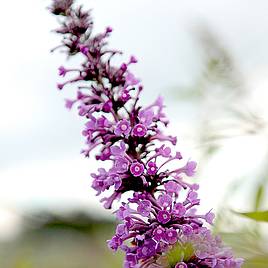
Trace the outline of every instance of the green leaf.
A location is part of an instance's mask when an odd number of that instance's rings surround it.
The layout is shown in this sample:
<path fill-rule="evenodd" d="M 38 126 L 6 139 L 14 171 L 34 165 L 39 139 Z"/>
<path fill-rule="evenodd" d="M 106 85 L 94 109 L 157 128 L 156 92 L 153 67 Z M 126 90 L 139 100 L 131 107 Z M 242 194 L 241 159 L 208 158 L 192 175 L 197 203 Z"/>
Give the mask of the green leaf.
<path fill-rule="evenodd" d="M 235 212 L 237 214 L 251 219 L 257 221 L 268 222 L 268 211 L 256 211 L 254 212 L 247 212 L 243 213 Z"/>
<path fill-rule="evenodd" d="M 183 261 L 181 260 L 188 261 L 194 254 L 194 250 L 191 244 L 190 243 L 186 243 L 183 245 L 177 243 L 177 244 L 174 245 L 172 249 L 167 252 L 167 260 L 170 267 L 174 267 L 178 262 Z"/>
<path fill-rule="evenodd" d="M 258 211 L 260 207 L 260 205 L 261 205 L 264 198 L 264 185 L 262 184 L 260 185 L 259 185 L 256 191 L 255 200 L 255 211 Z"/>

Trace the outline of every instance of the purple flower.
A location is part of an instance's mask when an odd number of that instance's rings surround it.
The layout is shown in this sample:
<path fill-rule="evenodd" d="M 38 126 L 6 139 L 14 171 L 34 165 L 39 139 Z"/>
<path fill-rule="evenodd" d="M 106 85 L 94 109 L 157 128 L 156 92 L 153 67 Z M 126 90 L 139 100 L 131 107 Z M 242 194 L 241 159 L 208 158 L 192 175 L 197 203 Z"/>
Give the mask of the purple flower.
<path fill-rule="evenodd" d="M 125 267 L 130 267 L 130 268 L 135 266 L 137 263 L 137 258 L 135 254 L 128 253 L 127 255 L 126 253 L 126 259 L 125 257 L 126 264 L 129 265 Z"/>
<path fill-rule="evenodd" d="M 113 104 L 111 100 L 109 100 L 103 104 L 103 111 L 107 113 L 108 113 L 112 111 L 112 108 Z"/>
<path fill-rule="evenodd" d="M 112 239 L 107 241 L 108 243 L 108 247 L 113 250 L 116 251 L 118 249 L 121 244 L 122 246 L 122 241 L 118 236 L 114 236 Z"/>
<path fill-rule="evenodd" d="M 61 90 L 63 89 L 64 85 L 65 84 L 58 83 L 57 86 L 58 89 Z"/>
<path fill-rule="evenodd" d="M 116 234 L 119 238 L 120 237 L 127 235 L 128 235 L 128 230 L 125 225 L 126 224 L 120 224 L 118 225 L 117 226 L 116 230 Z"/>
<path fill-rule="evenodd" d="M 153 120 L 154 114 L 152 109 L 144 109 L 146 110 L 141 110 L 138 115 L 140 123 L 148 127 L 149 126 L 152 124 Z"/>
<path fill-rule="evenodd" d="M 172 203 L 172 199 L 169 195 L 165 194 L 164 194 L 160 196 L 159 196 L 158 200 L 158 204 L 162 207 L 165 208 L 169 207 Z"/>
<path fill-rule="evenodd" d="M 178 217 L 183 217 L 185 215 L 186 211 L 186 209 L 182 203 L 176 203 L 174 206 L 174 214 Z"/>
<path fill-rule="evenodd" d="M 146 257 L 146 258 L 154 256 L 156 252 L 156 245 L 157 245 L 155 241 L 151 239 L 147 240 L 146 240 L 144 244 L 141 248 L 138 249 L 138 254 L 139 258 L 143 258 Z"/>
<path fill-rule="evenodd" d="M 124 102 L 126 102 L 131 99 L 131 97 L 128 90 L 126 89 L 124 89 L 121 94 L 120 99 Z"/>
<path fill-rule="evenodd" d="M 136 57 L 135 56 L 131 56 L 129 62 L 130 63 L 137 63 L 138 61 Z"/>
<path fill-rule="evenodd" d="M 194 203 L 198 203 L 199 201 L 197 192 L 191 190 L 188 192 L 187 199 L 188 201 L 193 204 Z"/>
<path fill-rule="evenodd" d="M 147 171 L 148 174 L 151 175 L 155 175 L 157 171 L 157 167 L 155 162 L 150 161 L 148 164 Z"/>
<path fill-rule="evenodd" d="M 176 268 L 187 268 L 188 267 L 186 263 L 182 262 L 178 263 L 177 263 L 175 267 Z M 193 266 L 192 266 L 193 268 L 195 267 Z M 189 265 L 189 267 L 190 267 L 190 266 Z"/>
<path fill-rule="evenodd" d="M 124 155 L 126 151 L 126 144 L 122 141 L 120 141 L 120 146 L 115 145 L 110 147 L 112 148 L 110 149 L 112 154 L 115 156 L 124 156 Z"/>
<path fill-rule="evenodd" d="M 102 150 L 100 155 L 96 155 L 96 159 L 99 160 L 105 161 L 106 160 L 110 159 L 111 154 L 111 150 L 110 147 L 105 147 L 107 148 L 103 148 L 103 150 Z"/>
<path fill-rule="evenodd" d="M 213 224 L 213 221 L 215 217 L 215 214 L 211 212 L 209 212 L 205 215 L 205 219 L 209 224 Z"/>
<path fill-rule="evenodd" d="M 165 233 L 165 240 L 170 244 L 175 244 L 177 241 L 177 235 L 178 237 L 177 231 L 172 228 L 168 229 L 167 229 Z"/>
<path fill-rule="evenodd" d="M 144 171 L 144 165 L 136 161 L 135 161 L 131 164 L 130 168 L 130 172 L 131 172 L 133 176 L 138 177 L 142 175 Z"/>
<path fill-rule="evenodd" d="M 183 234 L 187 236 L 191 235 L 193 232 L 193 228 L 189 225 L 185 224 L 184 226 L 183 224 L 182 230 Z"/>
<path fill-rule="evenodd" d="M 59 75 L 64 77 L 67 72 L 67 70 L 62 66 L 60 66 L 58 70 L 59 71 Z"/>
<path fill-rule="evenodd" d="M 156 228 L 153 233 L 153 238 L 157 241 L 159 241 L 165 238 L 165 229 L 162 227 L 160 226 Z"/>
<path fill-rule="evenodd" d="M 177 194 L 179 191 L 181 187 L 178 185 L 179 184 L 173 181 L 168 181 L 168 182 L 164 184 L 165 190 L 170 194 Z"/>
<path fill-rule="evenodd" d="M 117 157 L 115 160 L 113 168 L 115 172 L 122 173 L 126 172 L 127 171 L 129 166 L 129 162 L 126 158 L 122 157 Z"/>
<path fill-rule="evenodd" d="M 199 186 L 188 182 L 184 179 L 185 175 L 190 177 L 194 175 L 196 170 L 196 162 L 188 161 L 183 167 L 173 170 L 169 169 L 168 164 L 183 159 L 182 155 L 174 147 L 177 141 L 176 137 L 165 134 L 164 130 L 168 125 L 169 121 L 164 112 L 164 103 L 162 97 L 158 97 L 156 101 L 146 107 L 142 107 L 139 101 L 143 87 L 141 83 L 131 71 L 131 65 L 138 61 L 133 55 L 128 61 L 116 65 L 113 59 L 120 51 L 108 48 L 108 39 L 113 29 L 108 26 L 102 33 L 94 34 L 93 23 L 90 12 L 84 10 L 82 6 L 73 6 L 73 0 L 53 0 L 50 10 L 53 14 L 61 16 L 59 20 L 60 26 L 55 32 L 62 36 L 60 47 L 65 51 L 67 56 L 72 57 L 78 54 L 81 61 L 75 68 L 67 69 L 62 66 L 59 67 L 59 75 L 64 77 L 68 73 L 72 73 L 72 79 L 57 84 L 58 89 L 63 89 L 67 85 L 76 85 L 77 91 L 75 100 L 66 100 L 66 108 L 71 109 L 75 103 L 79 114 L 87 122 L 82 132 L 86 145 L 82 152 L 87 158 L 92 151 L 96 151 L 95 158 L 111 165 L 110 169 L 99 168 L 97 173 L 92 173 L 92 186 L 99 195 L 111 192 L 109 196 L 104 196 L 101 201 L 106 209 L 111 209 L 114 200 L 120 201 L 122 195 L 133 191 L 133 197 L 128 199 L 126 203 L 121 201 L 121 205 L 116 212 L 116 217 L 120 222 L 112 239 L 108 241 L 108 246 L 115 251 L 119 248 L 125 252 L 124 268 L 143 268 L 148 267 L 155 268 L 166 267 L 183 268 L 211 267 L 240 268 L 244 260 L 234 258 L 231 251 L 223 245 L 218 237 L 214 237 L 204 225 L 206 223 L 212 224 L 215 215 L 210 211 L 204 215 L 197 215 L 197 207 L 200 203 L 197 192 Z M 171 250 L 171 262 L 168 256 Z M 172 252 L 179 252 L 176 257 Z"/>
<path fill-rule="evenodd" d="M 87 55 L 89 51 L 89 48 L 86 46 L 80 45 L 79 48 L 81 53 L 85 55 Z"/>
<path fill-rule="evenodd" d="M 126 76 L 126 84 L 129 86 L 134 86 L 138 84 L 140 82 L 132 73 L 128 72 Z"/>
<path fill-rule="evenodd" d="M 130 133 L 131 129 L 129 121 L 128 121 L 124 119 L 120 121 L 119 121 L 116 126 L 114 133 L 118 136 L 121 136 L 123 134 L 127 136 Z"/>
<path fill-rule="evenodd" d="M 133 129 L 132 134 L 133 132 L 133 136 L 135 136 L 142 137 L 146 135 L 147 131 L 147 130 L 146 126 L 145 126 L 141 124 L 136 124 Z"/>
<path fill-rule="evenodd" d="M 184 169 L 185 174 L 190 177 L 194 175 L 195 174 L 195 170 L 197 165 L 197 163 L 193 161 L 189 161 L 189 163 L 188 161 Z"/>
<path fill-rule="evenodd" d="M 137 208 L 137 212 L 141 215 L 146 217 L 147 215 L 148 217 L 151 211 L 151 206 L 152 206 L 150 201 L 146 200 L 144 200 L 140 202 Z"/>
<path fill-rule="evenodd" d="M 76 101 L 77 100 L 72 100 L 66 99 L 65 102 L 65 107 L 68 109 L 72 109 L 72 107 Z"/>
<path fill-rule="evenodd" d="M 160 148 L 159 147 L 157 151 L 161 156 L 165 157 L 169 157 L 171 153 L 171 148 L 169 147 L 165 147 L 163 144 Z"/>
<path fill-rule="evenodd" d="M 171 220 L 171 216 L 169 212 L 165 210 L 162 210 L 158 212 L 157 218 L 158 222 L 163 223 L 161 224 L 165 224 L 167 223 Z"/>

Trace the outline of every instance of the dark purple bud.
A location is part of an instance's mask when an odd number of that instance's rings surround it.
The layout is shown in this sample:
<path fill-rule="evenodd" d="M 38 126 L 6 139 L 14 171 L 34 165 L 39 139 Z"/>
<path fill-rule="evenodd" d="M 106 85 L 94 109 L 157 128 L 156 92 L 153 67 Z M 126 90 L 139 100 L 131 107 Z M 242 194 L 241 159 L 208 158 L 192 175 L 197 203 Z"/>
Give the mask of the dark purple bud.
<path fill-rule="evenodd" d="M 131 56 L 129 62 L 129 63 L 133 63 L 134 64 L 138 62 L 135 56 Z"/>
<path fill-rule="evenodd" d="M 59 75 L 64 77 L 67 72 L 67 70 L 62 66 L 61 65 L 58 69 L 59 73 Z"/>
<path fill-rule="evenodd" d="M 108 100 L 108 101 L 104 103 L 103 108 L 102 110 L 107 113 L 111 112 L 113 105 L 111 100 Z"/>
<path fill-rule="evenodd" d="M 111 33 L 113 31 L 112 27 L 108 26 L 106 29 L 106 33 Z"/>

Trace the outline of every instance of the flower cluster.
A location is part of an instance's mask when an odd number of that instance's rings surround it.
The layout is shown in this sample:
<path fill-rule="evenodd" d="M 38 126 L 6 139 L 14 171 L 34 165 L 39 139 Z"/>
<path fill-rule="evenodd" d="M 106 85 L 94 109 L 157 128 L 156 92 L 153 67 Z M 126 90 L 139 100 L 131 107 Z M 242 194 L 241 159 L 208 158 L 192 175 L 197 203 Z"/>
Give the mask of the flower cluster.
<path fill-rule="evenodd" d="M 189 189 L 185 197 L 181 200 L 176 196 L 177 192 L 172 182 L 168 182 L 163 191 L 157 198 L 148 193 L 140 194 L 136 192 L 127 204 L 123 204 L 116 213 L 117 219 L 123 222 L 117 226 L 115 236 L 108 242 L 108 246 L 115 251 L 120 247 L 126 254 L 124 267 L 128 268 L 135 267 L 173 267 L 177 268 L 192 267 L 224 267 L 233 268 L 240 267 L 242 263 L 242 259 L 234 259 L 232 253 L 229 248 L 224 248 L 219 237 L 213 237 L 209 230 L 202 225 L 205 222 L 212 224 L 214 217 L 213 213 L 209 212 L 204 215 L 198 215 L 194 207 L 199 204 L 198 194 L 195 190 Z"/>
<path fill-rule="evenodd" d="M 186 267 L 224 267 L 235 268 L 240 267 L 243 262 L 239 259 L 234 259 L 230 250 L 223 247 L 219 239 L 212 236 L 209 230 L 204 226 L 205 222 L 212 224 L 214 215 L 211 211 L 203 215 L 197 214 L 196 208 L 200 203 L 197 192 L 199 186 L 185 181 L 186 176 L 190 177 L 195 174 L 196 162 L 189 160 L 185 160 L 180 152 L 173 150 L 177 142 L 176 138 L 165 134 L 164 130 L 168 125 L 168 120 L 163 111 L 164 107 L 163 100 L 160 96 L 150 105 L 143 107 L 138 104 L 143 87 L 140 81 L 130 70 L 131 65 L 137 63 L 137 59 L 133 55 L 127 61 L 118 66 L 113 64 L 114 56 L 123 53 L 107 48 L 107 40 L 113 29 L 108 26 L 102 34 L 92 35 L 93 23 L 90 12 L 83 11 L 82 6 L 74 7 L 73 0 L 54 0 L 50 9 L 51 13 L 60 17 L 60 28 L 55 31 L 63 36 L 61 45 L 55 48 L 64 48 L 68 56 L 79 54 L 82 59 L 80 66 L 73 68 L 59 67 L 59 75 L 63 77 L 72 74 L 72 78 L 57 85 L 59 91 L 73 83 L 78 83 L 76 98 L 66 100 L 66 107 L 70 109 L 76 104 L 79 115 L 85 118 L 85 126 L 82 133 L 86 141 L 86 146 L 81 152 L 88 158 L 94 149 L 98 149 L 95 155 L 96 159 L 107 163 L 108 169 L 99 168 L 97 172 L 92 174 L 93 181 L 92 186 L 96 191 L 98 195 L 105 195 L 101 200 L 105 208 L 110 209 L 116 199 L 121 200 L 121 194 L 134 192 L 133 197 L 128 199 L 128 203 L 122 203 L 116 214 L 120 223 L 117 227 L 115 236 L 107 243 L 112 250 L 122 249 L 126 254 L 124 268 L 153 267 L 181 268 Z M 106 192 L 112 192 L 111 196 L 107 196 Z M 169 167 L 177 165 L 175 169 Z"/>

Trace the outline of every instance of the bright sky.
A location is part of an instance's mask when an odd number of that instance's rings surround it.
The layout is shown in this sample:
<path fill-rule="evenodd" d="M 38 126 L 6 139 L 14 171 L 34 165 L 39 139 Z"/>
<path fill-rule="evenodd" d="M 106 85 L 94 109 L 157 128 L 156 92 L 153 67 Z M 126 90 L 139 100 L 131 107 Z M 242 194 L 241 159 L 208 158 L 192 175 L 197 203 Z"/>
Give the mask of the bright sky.
<path fill-rule="evenodd" d="M 50 54 L 49 50 L 58 44 L 59 38 L 49 31 L 57 26 L 55 20 L 45 9 L 50 1 L 26 0 L 14 0 L 1 3 L 2 12 L 0 18 L 2 42 L 0 44 L 1 101 L 0 110 L 1 117 L 0 124 L 0 200 L 1 214 L 6 216 L 1 224 L 7 224 L 7 219 L 14 219 L 12 212 L 27 208 L 52 206 L 56 208 L 66 208 L 80 206 L 96 211 L 100 206 L 90 186 L 89 174 L 95 169 L 93 161 L 84 159 L 79 153 L 83 145 L 83 139 L 81 135 L 82 124 L 74 112 L 65 111 L 63 99 L 72 93 L 67 92 L 59 93 L 54 86 L 58 80 L 57 67 L 65 62 L 65 58 L 60 53 Z M 102 30 L 109 24 L 115 29 L 111 39 L 111 46 L 125 51 L 127 58 L 131 53 L 137 56 L 139 63 L 135 68 L 135 73 L 143 80 L 145 87 L 143 103 L 148 102 L 159 93 L 166 97 L 168 106 L 167 112 L 171 120 L 171 131 L 179 136 L 186 155 L 198 156 L 198 148 L 191 147 L 191 140 L 187 138 L 192 131 L 183 107 L 172 101 L 166 89 L 190 82 L 200 71 L 200 56 L 198 47 L 194 42 L 192 28 L 203 22 L 224 40 L 226 47 L 231 50 L 241 69 L 248 85 L 255 88 L 252 100 L 260 107 L 266 107 L 268 78 L 268 34 L 268 1 L 232 0 L 219 1 L 211 0 L 198 1 L 122 0 L 93 0 L 77 2 L 85 3 L 87 7 L 92 8 L 97 30 Z M 217 207 L 230 180 L 242 173 L 252 172 L 255 168 L 253 159 L 261 159 L 264 153 L 261 142 L 251 138 L 246 140 L 232 140 L 222 153 L 209 162 L 207 170 L 201 175 L 207 178 L 202 184 L 201 194 L 205 208 L 210 208 L 211 204 Z M 254 158 L 248 157 L 248 151 Z"/>

